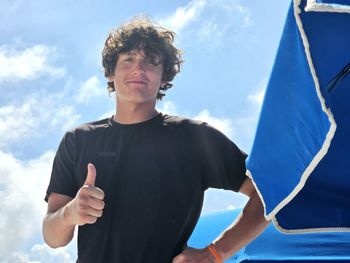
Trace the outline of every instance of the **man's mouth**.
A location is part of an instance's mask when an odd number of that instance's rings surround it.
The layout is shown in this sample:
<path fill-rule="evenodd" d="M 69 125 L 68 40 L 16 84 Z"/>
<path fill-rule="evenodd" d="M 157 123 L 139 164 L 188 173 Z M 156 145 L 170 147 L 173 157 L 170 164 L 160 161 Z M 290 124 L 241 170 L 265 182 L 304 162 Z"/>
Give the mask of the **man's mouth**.
<path fill-rule="evenodd" d="M 126 82 L 130 84 L 132 84 L 145 85 L 148 83 L 146 81 L 142 80 L 130 80 Z"/>

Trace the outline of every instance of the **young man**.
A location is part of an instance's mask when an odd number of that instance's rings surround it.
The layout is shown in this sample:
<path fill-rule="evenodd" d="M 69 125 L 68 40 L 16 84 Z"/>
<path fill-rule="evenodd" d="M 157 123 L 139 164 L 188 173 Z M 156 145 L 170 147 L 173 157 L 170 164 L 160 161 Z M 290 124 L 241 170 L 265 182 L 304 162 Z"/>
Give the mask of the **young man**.
<path fill-rule="evenodd" d="M 108 90 L 116 92 L 116 114 L 110 118 L 82 125 L 66 133 L 59 147 L 54 161 L 50 183 L 47 192 L 48 210 L 43 222 L 43 237 L 50 247 L 59 247 L 67 245 L 72 239 L 75 227 L 79 225 L 78 236 L 78 262 L 108 263 L 171 262 L 222 262 L 258 235 L 268 224 L 263 215 L 263 207 L 250 179 L 245 176 L 245 154 L 240 151 L 235 144 L 217 130 L 204 123 L 158 113 L 155 107 L 157 99 L 162 99 L 165 91 L 172 86 L 170 82 L 179 71 L 181 62 L 181 52 L 173 46 L 174 33 L 159 27 L 144 19 L 135 19 L 110 34 L 105 43 L 103 54 L 103 64 L 108 82 Z M 186 244 L 198 220 L 202 205 L 204 191 L 210 187 L 243 192 L 250 197 L 239 219 L 206 248 L 188 248 Z"/>

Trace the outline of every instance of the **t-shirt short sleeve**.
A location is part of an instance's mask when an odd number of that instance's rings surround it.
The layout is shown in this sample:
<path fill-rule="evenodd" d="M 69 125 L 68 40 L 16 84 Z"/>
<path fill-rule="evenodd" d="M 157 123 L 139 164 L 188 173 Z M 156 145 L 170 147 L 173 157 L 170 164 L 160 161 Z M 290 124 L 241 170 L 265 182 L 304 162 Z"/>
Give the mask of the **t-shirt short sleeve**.
<path fill-rule="evenodd" d="M 48 201 L 49 196 L 52 192 L 61 194 L 69 196 L 74 198 L 78 189 L 74 174 L 74 160 L 75 144 L 74 139 L 75 135 L 73 131 L 71 131 L 66 133 L 61 141 L 58 149 L 55 156 L 52 169 L 49 185 L 46 192 L 45 201 Z"/>
<path fill-rule="evenodd" d="M 205 123 L 201 125 L 203 128 L 200 138 L 202 146 L 202 155 L 201 153 L 203 172 L 203 184 L 205 189 L 212 188 L 231 190 L 238 192 L 242 184 L 246 178 L 246 170 L 245 161 L 247 157 L 247 154 L 240 150 L 235 143 L 234 143 L 218 130 Z"/>

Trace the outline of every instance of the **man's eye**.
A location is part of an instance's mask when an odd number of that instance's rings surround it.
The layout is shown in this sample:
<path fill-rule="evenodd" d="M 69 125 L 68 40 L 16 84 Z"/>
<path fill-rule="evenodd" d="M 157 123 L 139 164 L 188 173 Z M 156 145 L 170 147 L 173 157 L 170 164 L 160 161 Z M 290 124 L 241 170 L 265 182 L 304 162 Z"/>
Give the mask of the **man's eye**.
<path fill-rule="evenodd" d="M 121 57 L 121 61 L 125 62 L 126 63 L 135 61 L 133 60 L 135 59 L 131 56 L 126 56 L 122 58 Z"/>
<path fill-rule="evenodd" d="M 159 65 L 160 63 L 159 59 L 154 59 L 150 58 L 148 59 L 147 60 L 147 64 L 149 64 L 155 66 Z"/>

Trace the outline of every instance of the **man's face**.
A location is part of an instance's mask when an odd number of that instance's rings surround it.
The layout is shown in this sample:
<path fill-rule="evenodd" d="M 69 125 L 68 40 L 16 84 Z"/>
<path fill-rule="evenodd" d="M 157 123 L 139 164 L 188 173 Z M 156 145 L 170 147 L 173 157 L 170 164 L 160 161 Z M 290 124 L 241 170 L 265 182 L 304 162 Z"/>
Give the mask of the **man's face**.
<path fill-rule="evenodd" d="M 155 103 L 159 88 L 162 82 L 163 64 L 158 56 L 149 57 L 141 50 L 139 51 L 135 50 L 127 53 L 120 54 L 115 69 L 114 75 L 109 78 L 110 81 L 114 81 L 115 88 L 117 97 L 117 101 L 137 104 L 150 103 Z"/>

